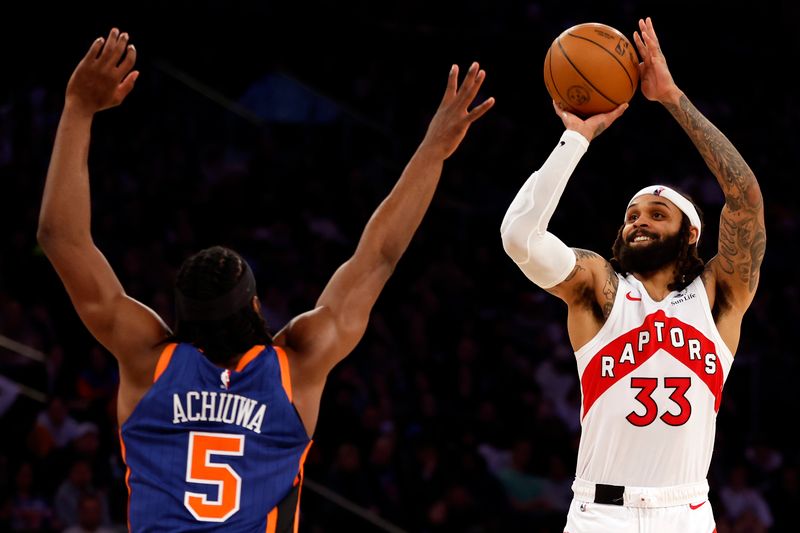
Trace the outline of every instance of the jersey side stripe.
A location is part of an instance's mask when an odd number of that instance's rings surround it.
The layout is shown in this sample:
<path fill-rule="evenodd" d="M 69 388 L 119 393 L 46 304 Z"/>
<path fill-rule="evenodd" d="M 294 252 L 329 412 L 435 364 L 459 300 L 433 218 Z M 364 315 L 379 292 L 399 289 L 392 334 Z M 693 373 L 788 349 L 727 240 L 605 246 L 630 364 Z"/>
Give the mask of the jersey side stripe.
<path fill-rule="evenodd" d="M 268 513 L 266 525 L 265 533 L 276 533 L 277 518 L 278 512 L 278 507 L 275 507 Z"/>
<path fill-rule="evenodd" d="M 280 367 L 281 379 L 282 384 L 290 403 L 293 402 L 291 378 L 290 373 L 288 358 L 284 350 L 280 347 L 274 346 L 275 351 L 276 351 Z M 301 460 L 301 464 L 305 457 L 305 453 Z"/>
<path fill-rule="evenodd" d="M 121 427 L 118 432 L 121 449 L 121 454 L 123 462 L 126 465 L 125 482 L 127 490 L 128 499 L 126 506 L 127 521 L 127 525 L 128 531 L 131 531 L 130 516 L 130 511 L 131 489 L 129 480 L 130 476 L 130 469 L 127 465 L 126 456 L 126 449 L 122 435 Z M 174 351 L 174 344 L 173 349 Z M 171 357 L 171 351 L 170 354 Z"/>
<path fill-rule="evenodd" d="M 154 374 L 153 382 L 156 382 L 166 369 L 170 363 L 173 353 L 177 346 L 177 343 L 171 343 L 166 346 L 162 352 L 159 358 Z"/>

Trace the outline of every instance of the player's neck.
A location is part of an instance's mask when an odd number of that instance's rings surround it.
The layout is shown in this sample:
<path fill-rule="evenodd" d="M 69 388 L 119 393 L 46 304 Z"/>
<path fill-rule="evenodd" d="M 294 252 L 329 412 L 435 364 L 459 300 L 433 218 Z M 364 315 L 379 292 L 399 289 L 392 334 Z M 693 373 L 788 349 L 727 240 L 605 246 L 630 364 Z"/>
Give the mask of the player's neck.
<path fill-rule="evenodd" d="M 661 301 L 672 291 L 667 287 L 674 281 L 675 271 L 675 264 L 670 264 L 656 271 L 647 273 L 640 273 L 636 272 L 632 273 L 634 277 L 642 283 L 651 299 L 655 301 Z"/>
<path fill-rule="evenodd" d="M 247 352 L 242 352 L 237 354 L 236 354 L 225 360 L 220 360 L 214 361 L 207 357 L 214 365 L 222 369 L 232 370 L 231 371 L 236 369 L 241 359 Z M 202 354 L 205 351 L 201 348 L 197 348 Z"/>
<path fill-rule="evenodd" d="M 246 352 L 242 352 L 235 355 L 230 358 L 224 362 L 218 363 L 217 362 L 217 366 L 231 371 L 235 370 L 238 366 L 240 361 Z"/>

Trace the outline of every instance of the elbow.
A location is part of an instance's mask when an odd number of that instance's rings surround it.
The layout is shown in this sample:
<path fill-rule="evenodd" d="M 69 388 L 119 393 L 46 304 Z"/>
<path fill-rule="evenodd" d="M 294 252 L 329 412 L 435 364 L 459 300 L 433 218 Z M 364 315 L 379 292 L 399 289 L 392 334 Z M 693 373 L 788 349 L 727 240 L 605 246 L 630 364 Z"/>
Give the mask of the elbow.
<path fill-rule="evenodd" d="M 48 224 L 40 222 L 37 231 L 36 236 L 37 242 L 42 250 L 46 252 L 49 247 L 51 246 L 54 239 L 54 232 L 52 227 Z"/>
<path fill-rule="evenodd" d="M 510 258 L 514 260 L 515 263 L 523 263 L 528 260 L 528 248 L 518 239 L 504 235 L 502 236 L 503 244 L 503 249 Z"/>
<path fill-rule="evenodd" d="M 52 223 L 40 220 L 37 230 L 36 237 L 38 245 L 47 256 L 49 256 L 58 249 L 66 247 L 84 246 L 87 242 L 91 244 L 91 237 L 82 235 L 75 237 Z"/>
<path fill-rule="evenodd" d="M 386 276 L 387 278 L 393 274 L 403 254 L 402 251 L 399 251 L 391 249 L 383 248 L 378 255 L 377 264 L 380 270 L 386 272 Z"/>
<path fill-rule="evenodd" d="M 507 255 L 517 263 L 524 263 L 528 258 L 528 253 L 527 240 L 521 238 L 512 231 L 501 231 L 501 237 L 503 248 Z"/>

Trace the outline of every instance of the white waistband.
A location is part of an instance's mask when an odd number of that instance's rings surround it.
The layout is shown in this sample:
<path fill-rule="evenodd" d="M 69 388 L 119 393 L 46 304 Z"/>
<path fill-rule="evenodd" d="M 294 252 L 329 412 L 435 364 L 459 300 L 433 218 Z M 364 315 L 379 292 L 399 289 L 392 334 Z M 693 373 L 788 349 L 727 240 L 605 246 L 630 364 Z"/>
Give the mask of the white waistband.
<path fill-rule="evenodd" d="M 708 500 L 709 483 L 705 480 L 700 482 L 681 485 L 660 487 L 644 487 L 624 486 L 623 506 L 648 508 L 667 507 L 699 502 Z M 593 502 L 595 498 L 595 484 L 575 477 L 572 487 L 575 499 L 588 502 Z"/>

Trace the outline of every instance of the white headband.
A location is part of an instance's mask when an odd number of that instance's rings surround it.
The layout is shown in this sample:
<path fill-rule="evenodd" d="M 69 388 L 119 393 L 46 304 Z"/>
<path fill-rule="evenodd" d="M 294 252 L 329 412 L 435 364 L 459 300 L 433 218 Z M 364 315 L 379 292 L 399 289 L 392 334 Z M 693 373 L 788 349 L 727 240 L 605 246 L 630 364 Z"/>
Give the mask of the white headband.
<path fill-rule="evenodd" d="M 686 197 L 674 190 L 666 186 L 660 185 L 652 185 L 642 189 L 634 194 L 628 205 L 628 209 L 637 197 L 647 194 L 664 197 L 669 200 L 685 214 L 688 218 L 691 226 L 695 227 L 698 233 L 697 238 L 697 242 L 699 242 L 701 227 L 701 223 L 699 215 L 693 204 Z"/>

